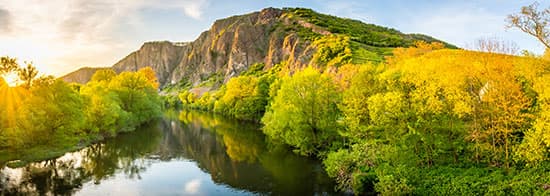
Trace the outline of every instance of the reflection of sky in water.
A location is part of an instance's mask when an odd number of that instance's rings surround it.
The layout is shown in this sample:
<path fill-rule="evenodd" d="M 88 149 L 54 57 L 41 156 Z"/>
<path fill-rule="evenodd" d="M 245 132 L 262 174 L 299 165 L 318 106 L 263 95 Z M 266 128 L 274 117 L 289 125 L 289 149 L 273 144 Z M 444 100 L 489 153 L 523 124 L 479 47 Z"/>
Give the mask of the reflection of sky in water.
<path fill-rule="evenodd" d="M 141 179 L 129 179 L 123 174 L 117 174 L 109 179 L 101 181 L 100 185 L 94 185 L 92 181 L 84 184 L 82 190 L 78 191 L 76 195 L 162 195 L 253 195 L 252 193 L 233 189 L 227 186 L 215 184 L 211 179 L 210 174 L 206 173 L 197 167 L 196 163 L 182 160 L 177 161 L 173 160 L 170 162 L 155 161 L 145 172 L 141 174 Z"/>
<path fill-rule="evenodd" d="M 14 184 L 20 184 L 22 179 L 23 172 L 22 169 L 13 169 L 8 167 L 4 167 L 4 168 L 0 170 L 1 174 L 0 177 L 3 178 L 8 179 Z M 5 179 L 0 179 L 0 180 L 4 180 Z"/>
<path fill-rule="evenodd" d="M 195 179 L 190 181 L 185 184 L 185 193 L 190 194 L 197 194 L 200 188 L 201 182 L 199 179 Z"/>

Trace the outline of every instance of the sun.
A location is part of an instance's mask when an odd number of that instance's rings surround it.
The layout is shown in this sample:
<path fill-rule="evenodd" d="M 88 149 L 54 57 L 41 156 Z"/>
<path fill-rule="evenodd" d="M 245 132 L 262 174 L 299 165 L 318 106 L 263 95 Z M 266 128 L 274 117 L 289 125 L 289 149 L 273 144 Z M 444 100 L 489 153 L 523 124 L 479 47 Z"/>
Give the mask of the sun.
<path fill-rule="evenodd" d="M 5 75 L 4 74 L 4 79 L 9 87 L 16 87 L 18 85 L 19 81 L 18 77 L 16 73 L 9 73 Z"/>

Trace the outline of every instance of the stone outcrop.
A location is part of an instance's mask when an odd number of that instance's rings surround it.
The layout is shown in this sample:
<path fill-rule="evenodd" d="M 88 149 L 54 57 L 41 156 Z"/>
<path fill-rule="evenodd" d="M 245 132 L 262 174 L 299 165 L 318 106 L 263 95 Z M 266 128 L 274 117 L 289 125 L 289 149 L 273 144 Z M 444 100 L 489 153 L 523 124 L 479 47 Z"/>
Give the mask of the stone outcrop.
<path fill-rule="evenodd" d="M 156 72 L 161 88 L 170 84 L 175 84 L 183 80 L 195 86 L 213 76 L 223 76 L 224 83 L 230 78 L 238 75 L 256 63 L 265 63 L 264 69 L 269 69 L 275 64 L 283 62 L 291 69 L 297 69 L 309 64 L 316 50 L 306 38 L 300 36 L 299 32 L 304 30 L 323 35 L 331 34 L 327 29 L 305 21 L 284 9 L 267 8 L 257 12 L 216 20 L 209 30 L 200 34 L 197 39 L 191 42 L 183 42 L 175 43 L 166 41 L 145 43 L 140 49 L 130 54 L 118 62 L 112 67 L 116 72 L 129 71 L 134 71 L 147 66 L 152 67 Z M 84 74 L 82 70 L 79 70 L 62 78 L 69 82 L 86 82 L 89 74 L 88 69 Z"/>
<path fill-rule="evenodd" d="M 195 85 L 214 74 L 222 74 L 226 80 L 239 74 L 255 63 L 265 63 L 267 68 L 286 59 L 302 55 L 302 48 L 296 45 L 307 45 L 291 32 L 287 33 L 282 25 L 283 9 L 267 8 L 262 11 L 228 18 L 215 21 L 210 30 L 203 32 L 194 42 L 182 43 L 176 43 L 165 41 L 145 43 L 140 49 L 130 54 L 118 62 L 112 67 L 116 72 L 129 71 L 135 71 L 146 66 L 150 66 L 155 70 L 161 86 L 178 82 L 184 78 Z M 91 78 L 90 72 L 83 73 L 82 69 L 62 77 L 65 81 L 83 83 Z M 307 62 L 297 60 L 293 63 L 307 64 Z"/>
<path fill-rule="evenodd" d="M 99 68 L 83 67 L 85 68 L 81 68 L 62 77 L 60 78 L 63 79 L 65 81 L 69 82 L 73 82 L 83 84 L 88 82 L 92 77 L 95 72 L 99 70 L 106 69 L 111 69 L 109 68 Z"/>

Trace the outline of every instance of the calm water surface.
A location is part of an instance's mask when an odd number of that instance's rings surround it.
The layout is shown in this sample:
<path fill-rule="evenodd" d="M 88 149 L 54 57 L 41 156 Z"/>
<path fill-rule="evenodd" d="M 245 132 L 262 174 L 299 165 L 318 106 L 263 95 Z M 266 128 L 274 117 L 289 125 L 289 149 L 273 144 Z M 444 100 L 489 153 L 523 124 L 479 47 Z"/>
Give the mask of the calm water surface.
<path fill-rule="evenodd" d="M 334 195 L 334 184 L 326 175 L 321 164 L 317 161 L 295 155 L 285 147 L 269 142 L 261 132 L 257 124 L 233 120 L 210 114 L 190 111 L 184 111 L 177 113 L 173 112 L 168 114 L 162 119 L 138 130 L 76 152 L 68 153 L 56 159 L 33 163 L 20 168 L 3 167 L 0 171 L 0 195 L 20 194 L 25 195 Z"/>

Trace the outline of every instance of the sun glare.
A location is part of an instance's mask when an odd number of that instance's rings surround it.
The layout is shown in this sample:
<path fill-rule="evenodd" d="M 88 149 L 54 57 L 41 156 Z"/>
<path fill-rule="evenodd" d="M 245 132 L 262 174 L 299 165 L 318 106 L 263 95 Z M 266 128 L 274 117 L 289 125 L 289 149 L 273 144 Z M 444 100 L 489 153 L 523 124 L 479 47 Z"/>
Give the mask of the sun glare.
<path fill-rule="evenodd" d="M 13 87 L 17 86 L 18 82 L 18 78 L 16 74 L 15 73 L 12 73 L 4 75 L 4 78 L 8 86 Z"/>

